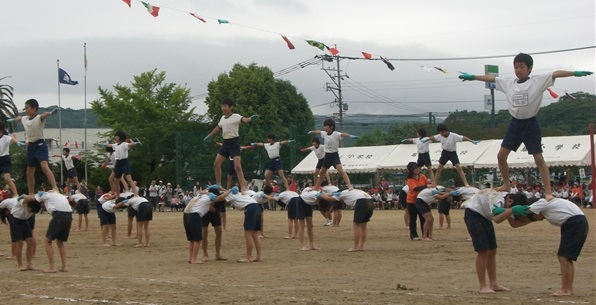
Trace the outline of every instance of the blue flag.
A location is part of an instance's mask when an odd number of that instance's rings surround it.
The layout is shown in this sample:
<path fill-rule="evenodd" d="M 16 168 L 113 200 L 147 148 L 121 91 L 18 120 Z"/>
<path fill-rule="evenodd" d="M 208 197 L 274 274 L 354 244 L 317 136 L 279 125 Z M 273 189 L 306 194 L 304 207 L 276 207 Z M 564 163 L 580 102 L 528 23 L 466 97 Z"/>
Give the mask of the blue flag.
<path fill-rule="evenodd" d="M 71 85 L 77 85 L 79 81 L 75 81 L 71 79 L 68 73 L 64 70 L 60 68 L 59 69 L 59 83 Z"/>

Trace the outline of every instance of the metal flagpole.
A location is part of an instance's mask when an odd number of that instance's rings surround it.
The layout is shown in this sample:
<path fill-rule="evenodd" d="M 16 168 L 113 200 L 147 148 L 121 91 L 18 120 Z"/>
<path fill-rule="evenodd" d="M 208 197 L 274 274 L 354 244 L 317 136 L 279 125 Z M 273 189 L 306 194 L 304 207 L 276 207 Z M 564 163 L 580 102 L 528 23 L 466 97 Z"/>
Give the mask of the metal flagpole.
<path fill-rule="evenodd" d="M 86 93 L 86 89 L 87 81 L 86 83 L 87 75 L 87 64 L 86 47 L 86 43 L 84 43 L 84 67 L 85 71 L 84 76 L 84 130 L 84 144 L 85 172 L 85 182 L 88 183 L 88 178 L 87 145 L 88 145 L 87 138 L 87 106 Z"/>
<path fill-rule="evenodd" d="M 61 118 L 61 108 L 60 87 L 60 75 L 59 77 L 60 71 L 59 64 L 59 60 L 57 60 L 58 83 L 58 105 L 59 111 L 58 109 L 59 117 L 59 138 L 58 143 L 59 153 L 61 156 L 62 144 L 62 139 Z M 60 164 L 60 186 L 59 188 L 60 190 L 63 184 L 63 173 L 62 164 Z"/>

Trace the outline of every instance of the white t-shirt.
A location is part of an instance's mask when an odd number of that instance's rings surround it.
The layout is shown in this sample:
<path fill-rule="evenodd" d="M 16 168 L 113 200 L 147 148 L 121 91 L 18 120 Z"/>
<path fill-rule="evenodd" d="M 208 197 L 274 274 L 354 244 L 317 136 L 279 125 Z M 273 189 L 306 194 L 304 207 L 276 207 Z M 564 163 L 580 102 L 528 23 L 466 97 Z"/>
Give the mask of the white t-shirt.
<path fill-rule="evenodd" d="M 560 227 L 563 224 L 570 218 L 574 216 L 580 215 L 584 215 L 580 208 L 574 203 L 570 201 L 562 199 L 556 198 L 550 201 L 546 201 L 545 199 L 541 199 L 530 205 L 529 210 L 530 211 L 535 214 L 541 213 L 547 221 L 553 225 Z"/>
<path fill-rule="evenodd" d="M 339 190 L 339 188 L 337 186 L 333 185 L 327 185 L 322 188 L 322 192 L 326 194 L 330 195 L 335 192 L 338 192 Z"/>
<path fill-rule="evenodd" d="M 311 205 L 316 205 L 317 203 L 317 199 L 315 196 L 318 192 L 318 191 L 310 189 L 312 188 L 307 187 L 302 192 L 300 196 L 305 203 Z"/>
<path fill-rule="evenodd" d="M 78 201 L 83 199 L 87 199 L 87 197 L 86 196 L 82 194 L 77 192 L 77 193 L 74 194 L 69 197 L 73 200 L 73 201 L 78 202 Z"/>
<path fill-rule="evenodd" d="M 470 209 L 478 213 L 488 220 L 493 220 L 492 210 L 495 205 L 498 207 L 504 207 L 504 196 L 508 194 L 507 192 L 503 192 L 497 191 L 493 189 L 483 189 L 471 198 L 466 201 L 465 208 Z"/>
<path fill-rule="evenodd" d="M 407 185 L 403 186 L 402 191 L 403 191 L 407 194 L 409 191 L 409 187 L 410 186 Z"/>
<path fill-rule="evenodd" d="M 471 198 L 479 192 L 479 189 L 474 187 L 461 187 L 457 189 L 458 194 L 459 193 L 462 200 L 467 200 Z"/>
<path fill-rule="evenodd" d="M 445 150 L 451 152 L 455 152 L 456 150 L 456 143 L 458 142 L 462 142 L 464 137 L 460 135 L 450 131 L 446 138 L 442 136 L 439 134 L 434 136 L 435 140 L 441 142 L 442 150 Z"/>
<path fill-rule="evenodd" d="M 506 79 L 495 77 L 496 89 L 504 93 L 508 101 L 508 109 L 511 116 L 517 119 L 528 119 L 536 116 L 541 105 L 544 91 L 549 87 L 554 86 L 554 80 L 551 73 L 547 74 L 537 75 L 531 77 L 523 83 L 517 83 L 518 79 Z"/>
<path fill-rule="evenodd" d="M 231 139 L 239 137 L 239 126 L 242 121 L 242 116 L 238 114 L 234 113 L 228 117 L 222 116 L 218 124 L 222 131 L 222 135 L 223 139 Z"/>
<path fill-rule="evenodd" d="M 244 193 L 250 196 L 259 204 L 263 204 L 267 202 L 268 202 L 268 200 L 265 196 L 265 194 L 263 191 L 255 192 L 248 190 Z M 255 193 L 253 194 L 247 194 L 250 192 Z"/>
<path fill-rule="evenodd" d="M 31 142 L 35 142 L 43 138 L 44 140 L 43 131 L 45 124 L 45 120 L 41 120 L 41 115 L 37 115 L 32 119 L 30 119 L 29 116 L 25 116 L 21 117 L 21 121 L 24 127 L 25 131 L 25 137 L 27 141 Z"/>
<path fill-rule="evenodd" d="M 128 143 L 124 142 L 119 143 L 121 144 L 111 144 L 114 151 L 113 156 L 114 154 L 115 160 L 120 160 L 127 159 L 128 157 L 128 153 L 129 147 Z"/>
<path fill-rule="evenodd" d="M 158 195 L 158 189 L 157 185 L 153 184 L 151 186 L 150 184 L 149 191 L 149 196 L 152 197 L 157 197 Z"/>
<path fill-rule="evenodd" d="M 11 137 L 7 135 L 4 135 L 0 137 L 0 156 L 8 156 L 9 154 L 9 149 L 11 142 L 12 138 Z"/>
<path fill-rule="evenodd" d="M 280 154 L 281 143 L 279 142 L 274 142 L 273 144 L 265 143 L 264 144 L 264 148 L 265 148 L 270 159 L 272 159 L 279 158 Z"/>
<path fill-rule="evenodd" d="M 243 194 L 239 192 L 240 193 L 234 194 L 230 193 L 225 199 L 236 209 L 240 210 L 244 210 L 248 205 L 258 203 L 249 195 L 243 195 Z M 250 191 L 246 191 L 247 194 Z"/>
<path fill-rule="evenodd" d="M 210 199 L 208 195 L 201 195 L 203 196 L 199 196 L 192 198 L 185 208 L 184 213 L 198 213 L 201 217 L 205 215 L 209 212 L 210 206 L 212 202 Z"/>
<path fill-rule="evenodd" d="M 110 195 L 112 194 L 107 193 L 103 195 L 98 199 L 97 199 L 101 205 L 102 204 L 104 203 L 109 200 L 107 199 L 112 196 Z"/>
<path fill-rule="evenodd" d="M 323 159 L 325 156 L 325 149 L 324 145 L 319 145 L 318 149 L 313 146 L 309 147 L 310 150 L 315 152 L 315 156 L 319 159 Z"/>
<path fill-rule="evenodd" d="M 143 197 L 137 196 L 135 196 L 131 198 L 124 204 L 131 207 L 135 210 L 138 211 L 139 207 L 141 203 L 148 202 L 148 200 Z"/>
<path fill-rule="evenodd" d="M 341 132 L 335 131 L 330 134 L 325 133 L 324 131 L 320 133 L 323 137 L 324 141 L 324 152 L 327 153 L 334 153 L 338 152 L 339 148 L 339 145 L 342 137 Z"/>
<path fill-rule="evenodd" d="M 419 138 L 413 138 L 413 143 L 417 145 L 417 152 L 420 153 L 428 153 L 429 151 L 429 149 L 430 141 L 426 141 L 424 144 Z"/>
<path fill-rule="evenodd" d="M 358 199 L 372 199 L 372 197 L 367 193 L 361 190 L 355 189 L 352 190 L 346 190 L 342 191 L 338 197 L 335 198 L 338 200 L 343 201 L 346 205 L 350 207 L 354 207 Z"/>
<path fill-rule="evenodd" d="M 16 218 L 22 220 L 26 220 L 30 218 L 35 215 L 33 213 L 29 213 L 26 206 L 23 199 L 19 200 L 16 199 L 18 198 L 10 198 L 3 201 L 10 200 L 14 200 L 14 204 L 10 210 L 11 210 L 11 214 Z"/>
<path fill-rule="evenodd" d="M 115 213 L 114 206 L 116 205 L 115 200 L 110 200 L 108 201 L 104 201 L 106 202 L 102 203 L 102 209 L 105 211 L 109 213 Z"/>
<path fill-rule="evenodd" d="M 292 198 L 298 197 L 301 196 L 297 193 L 293 191 L 285 191 L 278 194 L 280 195 L 274 196 L 276 200 L 281 201 L 286 204 L 290 204 L 289 203 Z"/>
<path fill-rule="evenodd" d="M 433 188 L 426 188 L 419 192 L 419 193 L 417 197 L 418 198 L 422 200 L 428 204 L 431 204 L 435 202 L 436 201 L 436 197 L 432 193 L 433 190 L 437 190 Z"/>
<path fill-rule="evenodd" d="M 65 166 L 67 170 L 74 168 L 73 160 L 71 155 L 65 156 L 63 154 L 62 158 Z"/>
<path fill-rule="evenodd" d="M 72 212 L 72 209 L 68 201 L 66 196 L 56 192 L 45 192 L 40 198 L 38 194 L 35 195 L 36 200 L 39 202 L 43 202 L 47 211 L 51 214 L 56 211 L 61 212 Z"/>

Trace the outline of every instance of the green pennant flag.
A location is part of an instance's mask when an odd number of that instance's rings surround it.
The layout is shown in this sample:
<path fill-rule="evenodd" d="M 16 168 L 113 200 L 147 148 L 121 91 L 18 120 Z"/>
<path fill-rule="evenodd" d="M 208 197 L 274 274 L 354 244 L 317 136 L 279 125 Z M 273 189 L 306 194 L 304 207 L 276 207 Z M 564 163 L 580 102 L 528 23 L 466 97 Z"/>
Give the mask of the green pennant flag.
<path fill-rule="evenodd" d="M 316 47 L 323 51 L 324 51 L 325 47 L 325 44 L 317 41 L 311 40 L 306 40 L 306 42 L 310 45 L 314 47 Z"/>

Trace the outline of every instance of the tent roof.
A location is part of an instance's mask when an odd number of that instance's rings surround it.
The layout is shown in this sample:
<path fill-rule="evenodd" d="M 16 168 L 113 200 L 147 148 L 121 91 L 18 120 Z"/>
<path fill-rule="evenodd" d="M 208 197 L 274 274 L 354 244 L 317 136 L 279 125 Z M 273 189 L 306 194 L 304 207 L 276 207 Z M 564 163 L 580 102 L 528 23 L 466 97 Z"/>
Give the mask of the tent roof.
<path fill-rule="evenodd" d="M 348 173 L 367 173 L 376 172 L 380 162 L 384 160 L 396 147 L 396 145 L 387 145 L 385 146 L 376 146 L 356 147 L 340 148 L 339 153 L 343 169 Z M 301 161 L 297 166 L 293 168 L 291 172 L 294 174 L 308 174 L 313 173 L 318 160 L 312 151 L 308 156 Z M 332 173 L 337 171 L 333 168 L 328 171 Z"/>

